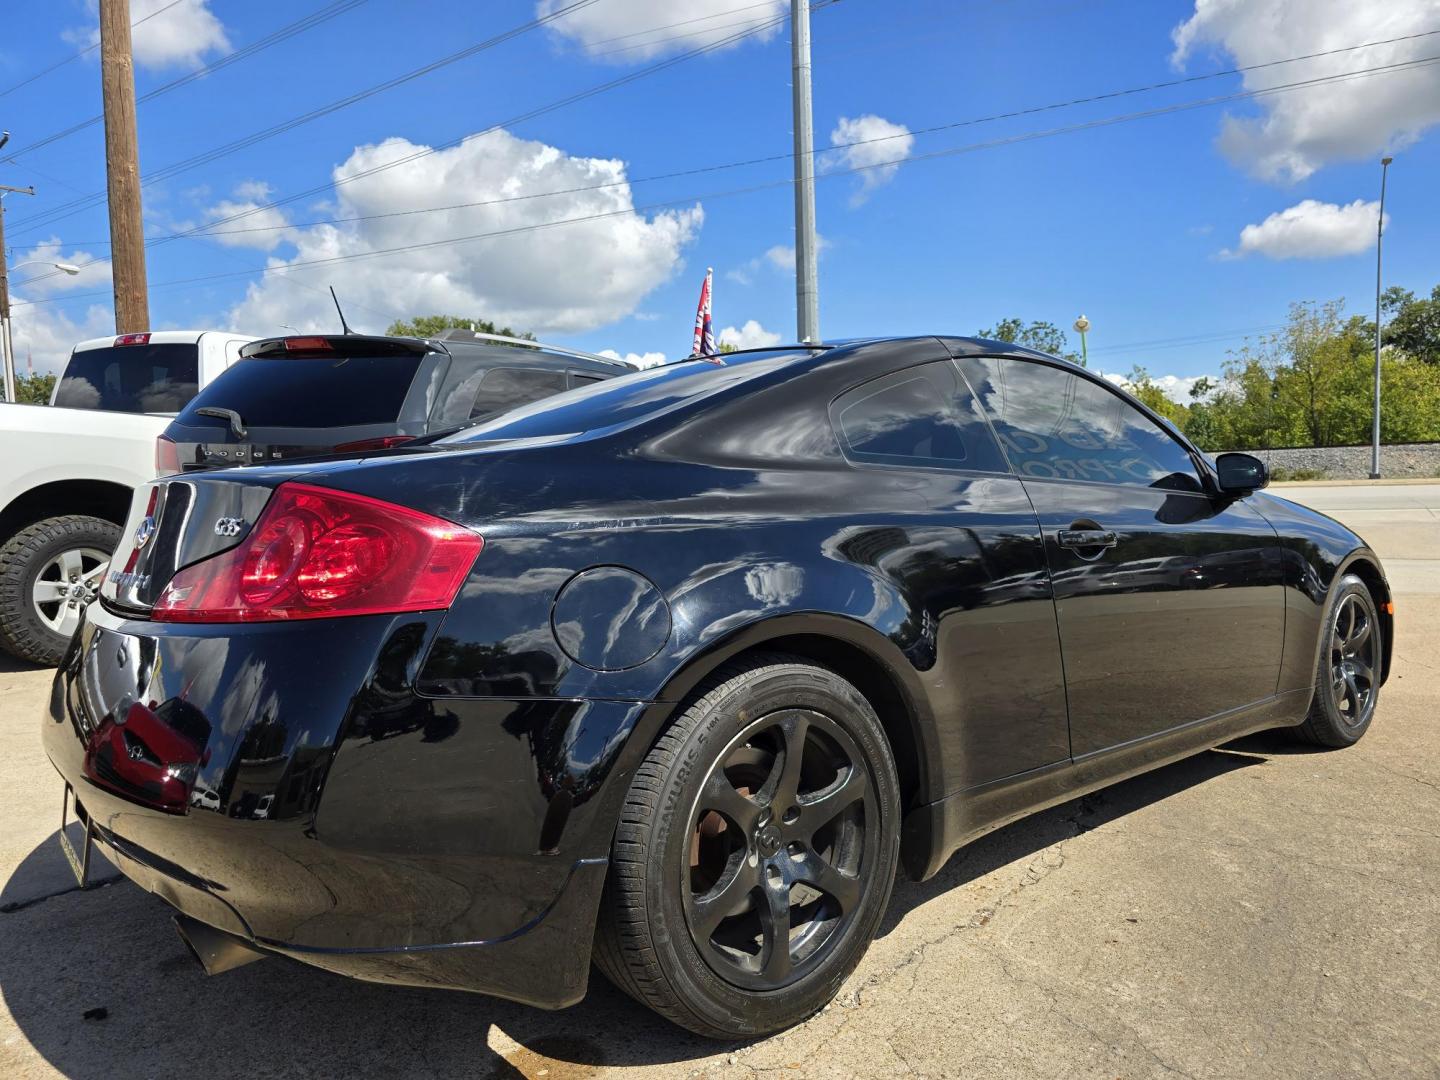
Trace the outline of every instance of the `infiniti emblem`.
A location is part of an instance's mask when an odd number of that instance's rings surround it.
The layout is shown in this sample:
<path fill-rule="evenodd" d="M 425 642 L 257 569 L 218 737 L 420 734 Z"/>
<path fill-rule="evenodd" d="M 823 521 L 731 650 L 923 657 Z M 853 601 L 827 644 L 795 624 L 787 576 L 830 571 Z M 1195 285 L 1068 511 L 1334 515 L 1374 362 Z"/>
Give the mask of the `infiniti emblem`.
<path fill-rule="evenodd" d="M 152 537 L 156 530 L 156 522 L 152 516 L 147 515 L 140 523 L 135 533 L 134 540 L 134 546 L 138 550 L 144 547 Z"/>

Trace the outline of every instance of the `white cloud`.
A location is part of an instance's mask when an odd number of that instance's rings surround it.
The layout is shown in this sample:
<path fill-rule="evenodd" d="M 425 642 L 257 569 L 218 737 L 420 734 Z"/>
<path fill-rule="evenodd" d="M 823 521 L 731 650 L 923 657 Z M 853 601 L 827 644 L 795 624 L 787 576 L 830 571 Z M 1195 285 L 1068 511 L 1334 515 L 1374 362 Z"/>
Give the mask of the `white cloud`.
<path fill-rule="evenodd" d="M 644 216 L 636 212 L 622 161 L 574 157 L 541 142 L 519 139 L 503 129 L 335 188 L 335 217 L 344 218 L 477 202 L 488 205 L 291 229 L 294 259 L 269 259 L 271 267 L 341 256 L 347 260 L 267 276 L 249 287 L 246 297 L 229 313 L 232 325 L 266 333 L 285 323 L 305 330 L 333 326 L 334 311 L 324 287 L 333 283 L 352 322 L 380 331 L 387 319 L 439 312 L 478 316 L 540 334 L 583 332 L 629 315 L 680 267 L 682 250 L 698 232 L 704 217 L 701 206 Z M 393 137 L 377 145 L 360 146 L 333 173 L 337 181 L 414 154 L 424 148 Z M 520 229 L 579 218 L 589 219 L 550 228 L 453 243 L 454 238 Z M 373 258 L 352 257 L 431 241 L 439 245 Z M 541 199 L 522 196 L 564 190 L 570 193 Z"/>
<path fill-rule="evenodd" d="M 1330 162 L 1372 157 L 1404 147 L 1440 119 L 1440 67 L 1430 66 L 1322 84 L 1257 99 L 1258 117 L 1225 116 L 1218 144 L 1230 161 L 1267 180 L 1298 182 Z M 1382 3 L 1351 0 L 1195 0 L 1195 14 L 1174 29 L 1172 60 L 1179 68 L 1204 45 L 1213 44 L 1245 66 L 1424 32 L 1440 25 L 1440 0 L 1386 0 Z M 1416 59 L 1434 53 L 1434 38 L 1419 38 L 1248 72 L 1243 85 L 1251 90 Z"/>
<path fill-rule="evenodd" d="M 749 285 L 753 283 L 756 273 L 766 265 L 790 275 L 794 275 L 796 264 L 796 255 L 794 245 L 774 245 L 763 253 L 726 272 L 726 278 L 742 285 Z M 822 254 L 829 246 L 829 241 L 822 235 L 817 234 L 817 253 Z"/>
<path fill-rule="evenodd" d="M 900 160 L 909 157 L 914 145 L 914 137 L 906 126 L 892 122 L 873 114 L 866 114 L 855 118 L 841 117 L 831 135 L 831 142 L 837 149 L 830 151 L 821 167 L 863 169 L 859 174 L 860 184 L 851 200 L 851 205 L 856 206 L 865 201 L 873 191 L 892 180 L 898 171 Z"/>
<path fill-rule="evenodd" d="M 773 22 L 772 26 L 747 40 L 768 40 L 780 31 L 789 8 L 788 0 L 775 0 L 738 6 L 733 0 L 623 0 L 595 4 L 548 24 L 550 31 L 581 46 L 592 57 L 615 63 L 632 63 L 667 54 L 689 51 Z M 568 5 L 572 0 L 537 0 L 537 16 L 547 16 Z"/>
<path fill-rule="evenodd" d="M 1216 376 L 1192 376 L 1184 377 L 1172 375 L 1151 375 L 1150 379 L 1169 399 L 1177 403 L 1188 405 L 1192 403 L 1190 392 L 1194 385 L 1203 379 L 1209 378 L 1211 382 L 1219 382 Z M 1132 389 L 1132 385 L 1126 376 L 1116 373 L 1106 373 L 1103 378 L 1127 390 Z"/>
<path fill-rule="evenodd" d="M 777 268 L 781 270 L 793 273 L 796 265 L 796 251 L 794 246 L 776 245 L 768 249 L 764 254 L 764 258 Z"/>
<path fill-rule="evenodd" d="M 663 352 L 648 352 L 641 354 L 630 352 L 623 355 L 613 349 L 601 349 L 598 355 L 624 361 L 640 368 L 646 368 L 660 365 L 669 361 Z"/>
<path fill-rule="evenodd" d="M 46 296 L 83 287 L 90 291 L 107 288 L 111 280 L 111 267 L 107 259 L 87 251 L 76 249 L 65 252 L 59 239 L 53 236 L 28 250 L 16 251 L 10 262 L 14 275 L 11 286 L 31 296 Z M 78 268 L 79 274 L 71 275 L 56 270 L 51 265 L 22 265 L 34 263 L 50 264 L 65 263 Z"/>
<path fill-rule="evenodd" d="M 1308 199 L 1282 211 L 1271 214 L 1261 223 L 1247 225 L 1241 230 L 1238 249 L 1222 251 L 1222 257 L 1240 257 L 1256 253 L 1272 259 L 1319 258 L 1358 254 L 1373 246 L 1377 230 L 1378 201 L 1357 200 L 1345 206 Z"/>
<path fill-rule="evenodd" d="M 222 245 L 233 247 L 246 247 L 269 251 L 294 237 L 287 218 L 282 209 L 267 206 L 272 189 L 268 183 L 247 179 L 234 187 L 234 199 L 219 201 L 206 209 L 204 215 L 206 222 L 217 222 L 243 213 L 248 216 L 218 225 L 214 232 L 206 234 Z"/>
<path fill-rule="evenodd" d="M 173 67 L 198 68 L 207 54 L 229 51 L 231 47 L 224 25 L 209 9 L 210 0 L 182 0 L 168 7 L 172 0 L 134 0 L 130 7 L 133 57 L 137 65 L 154 69 Z M 99 42 L 97 0 L 88 0 L 87 6 L 95 24 L 63 32 L 62 37 L 72 44 L 87 48 Z"/>
<path fill-rule="evenodd" d="M 782 335 L 765 329 L 758 321 L 752 319 L 747 321 L 739 328 L 732 326 L 722 329 L 718 336 L 718 343 L 732 345 L 738 349 L 764 348 L 779 344 L 782 340 Z"/>
<path fill-rule="evenodd" d="M 12 333 L 17 374 L 25 374 L 32 365 L 36 374 L 57 373 L 63 368 L 75 344 L 86 339 L 114 334 L 113 312 L 108 305 L 90 305 L 79 318 L 72 318 L 53 304 L 27 304 L 26 300 L 38 298 L 34 292 L 24 294 L 12 293 Z"/>

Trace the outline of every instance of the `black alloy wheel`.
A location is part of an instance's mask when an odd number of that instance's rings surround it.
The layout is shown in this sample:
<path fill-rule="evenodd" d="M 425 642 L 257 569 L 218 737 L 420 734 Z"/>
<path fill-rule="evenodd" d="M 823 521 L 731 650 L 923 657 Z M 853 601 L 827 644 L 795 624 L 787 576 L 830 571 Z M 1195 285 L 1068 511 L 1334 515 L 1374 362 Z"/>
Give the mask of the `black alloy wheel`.
<path fill-rule="evenodd" d="M 799 658 L 767 653 L 727 664 L 700 686 L 636 771 L 617 827 L 597 930 L 594 962 L 613 984 L 668 1018 L 700 1034 L 729 1039 L 769 1034 L 800 1022 L 828 1004 L 867 949 L 888 903 L 898 857 L 901 813 L 898 779 L 889 743 L 873 707 L 852 685 L 831 671 Z"/>
<path fill-rule="evenodd" d="M 1329 642 L 1331 673 L 1330 691 L 1336 711 L 1350 727 L 1355 727 L 1368 720 L 1375 691 L 1375 617 L 1357 594 L 1352 593 L 1343 597 L 1332 615 Z"/>
<path fill-rule="evenodd" d="M 818 712 L 795 709 L 775 713 L 754 722 L 723 750 L 705 780 L 691 815 L 691 852 L 684 883 L 687 921 L 694 946 L 716 974 L 740 987 L 773 991 L 801 979 L 825 955 L 825 947 L 855 915 L 861 892 L 860 876 L 876 853 L 876 831 L 865 826 L 877 819 L 872 790 L 859 749 L 837 722 Z"/>
<path fill-rule="evenodd" d="M 1294 731 L 1302 740 L 1324 746 L 1340 748 L 1354 744 L 1368 730 L 1374 716 L 1382 679 L 1383 649 L 1383 627 L 1374 598 L 1362 578 L 1348 573 L 1334 585 L 1322 631 L 1314 697 L 1307 719 Z"/>

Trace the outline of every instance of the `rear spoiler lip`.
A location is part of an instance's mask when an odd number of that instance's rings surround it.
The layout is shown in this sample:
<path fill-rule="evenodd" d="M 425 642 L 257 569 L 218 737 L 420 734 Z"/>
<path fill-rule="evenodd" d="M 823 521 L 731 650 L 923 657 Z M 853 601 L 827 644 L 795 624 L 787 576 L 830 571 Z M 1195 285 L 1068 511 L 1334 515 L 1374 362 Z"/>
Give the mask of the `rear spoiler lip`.
<path fill-rule="evenodd" d="M 587 360 L 625 371 L 639 370 L 634 365 L 622 360 L 568 347 L 527 339 L 456 328 L 446 328 L 431 339 L 438 342 L 455 341 L 482 344 L 505 344 Z"/>
<path fill-rule="evenodd" d="M 366 356 L 413 356 L 417 358 L 436 351 L 430 344 L 422 340 L 387 336 L 328 334 L 305 334 L 268 338 L 251 342 L 240 348 L 241 359 L 258 358 L 278 358 L 296 355 L 284 345 L 291 338 L 324 338 L 336 359 Z M 308 350 L 309 358 L 314 358 L 315 352 Z"/>

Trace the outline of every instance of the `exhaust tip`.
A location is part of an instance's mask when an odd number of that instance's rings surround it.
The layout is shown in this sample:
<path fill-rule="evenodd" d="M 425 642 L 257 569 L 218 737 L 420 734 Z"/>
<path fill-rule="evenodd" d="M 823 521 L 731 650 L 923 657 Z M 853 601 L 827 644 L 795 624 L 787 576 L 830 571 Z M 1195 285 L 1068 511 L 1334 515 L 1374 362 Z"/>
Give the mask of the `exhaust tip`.
<path fill-rule="evenodd" d="M 191 954 L 207 975 L 216 975 L 264 958 L 267 954 L 238 936 L 219 930 L 186 915 L 177 913 L 172 918 L 181 939 Z"/>

